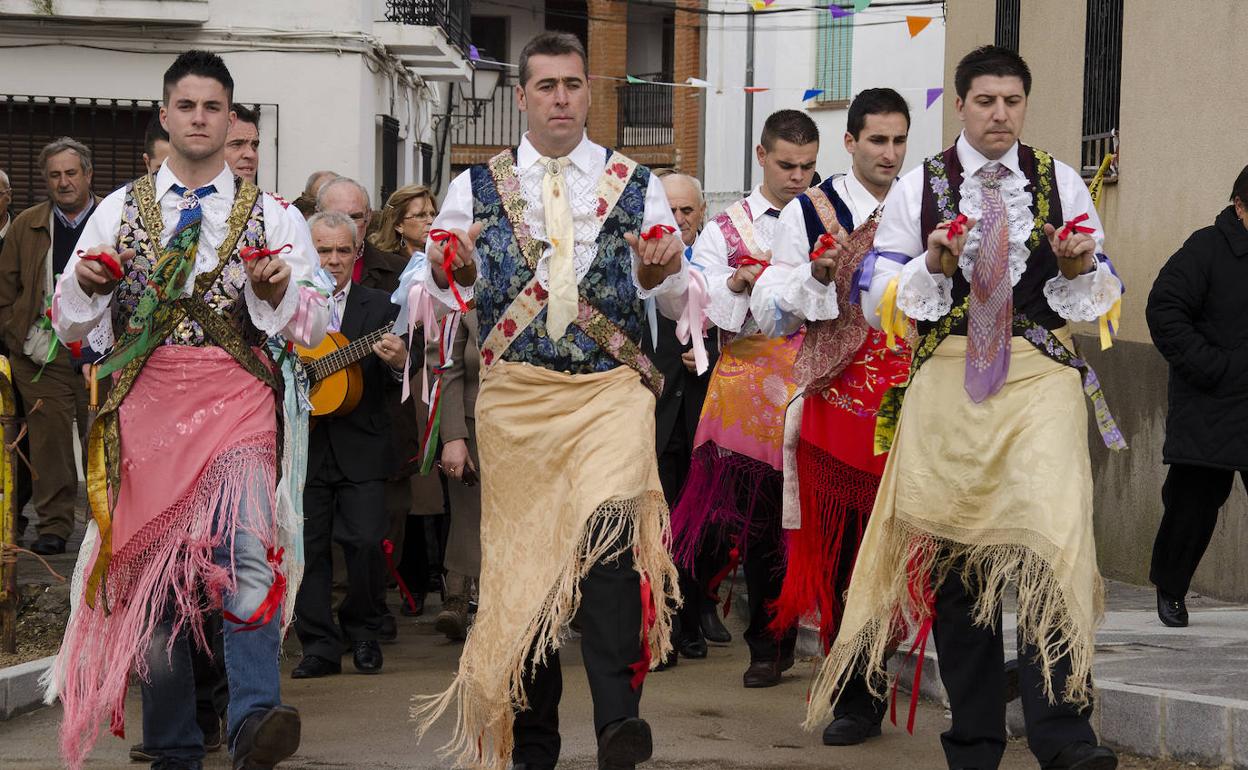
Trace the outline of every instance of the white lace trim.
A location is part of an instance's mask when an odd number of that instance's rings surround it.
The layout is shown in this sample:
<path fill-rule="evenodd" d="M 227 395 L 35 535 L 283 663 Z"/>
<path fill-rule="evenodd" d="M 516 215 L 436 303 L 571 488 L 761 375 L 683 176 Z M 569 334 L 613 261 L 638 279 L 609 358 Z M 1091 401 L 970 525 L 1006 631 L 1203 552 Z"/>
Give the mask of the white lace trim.
<path fill-rule="evenodd" d="M 791 271 L 779 294 L 780 307 L 809 321 L 831 320 L 838 317 L 839 313 L 836 286 L 830 282 L 826 286 L 813 277 L 809 261 Z"/>
<path fill-rule="evenodd" d="M 723 330 L 735 333 L 740 331 L 750 311 L 750 291 L 744 291 L 739 294 L 731 291 L 725 280 L 708 282 L 708 290 L 711 301 L 707 309 L 707 316 L 713 325 Z M 735 272 L 728 272 L 726 277 L 731 277 Z"/>
<path fill-rule="evenodd" d="M 1070 321 L 1094 321 L 1107 312 L 1121 298 L 1122 290 L 1121 282 L 1111 271 L 1108 264 L 1098 261 L 1095 271 L 1068 280 L 1060 274 L 1046 282 L 1043 291 L 1050 307 L 1063 318 Z"/>
<path fill-rule="evenodd" d="M 1027 242 L 1034 228 L 1034 217 L 1031 210 L 1032 196 L 1026 189 L 1028 182 L 1024 176 L 1012 174 L 1001 180 L 1001 192 L 1007 215 L 1010 248 L 1009 261 L 1011 285 L 1015 285 L 1024 273 L 1030 253 Z M 977 222 L 983 218 L 983 179 L 977 174 L 970 174 L 965 176 L 960 189 L 960 212 Z M 982 238 L 981 227 L 977 224 L 969 233 L 962 253 L 959 258 L 959 265 L 967 282 L 971 281 L 974 262 L 979 252 Z"/>
<path fill-rule="evenodd" d="M 949 313 L 952 307 L 952 279 L 942 274 L 931 274 L 926 267 L 926 254 L 922 254 L 903 266 L 898 276 L 897 306 L 911 319 L 918 321 L 936 321 Z"/>
<path fill-rule="evenodd" d="M 254 290 L 252 283 L 248 278 L 244 285 L 245 298 L 252 321 L 256 328 L 267 336 L 274 336 L 283 330 L 289 323 L 298 307 L 300 288 L 293 280 L 289 281 L 284 295 L 276 307 L 271 306 L 268 301 L 260 299 Z"/>

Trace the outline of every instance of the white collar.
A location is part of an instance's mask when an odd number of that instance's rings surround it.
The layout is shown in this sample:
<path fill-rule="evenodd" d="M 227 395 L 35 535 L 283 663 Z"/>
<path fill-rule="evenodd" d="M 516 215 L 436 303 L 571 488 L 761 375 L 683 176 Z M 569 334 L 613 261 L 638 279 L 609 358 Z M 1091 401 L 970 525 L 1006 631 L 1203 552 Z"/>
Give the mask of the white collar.
<path fill-rule="evenodd" d="M 170 169 L 167 159 L 161 166 L 156 175 L 155 182 L 155 193 L 158 201 L 176 184 L 185 188 L 193 189 L 181 182 Z M 211 180 L 210 184 L 214 185 L 218 194 L 228 194 L 232 200 L 234 192 L 234 176 L 223 160 L 222 170 Z"/>
<path fill-rule="evenodd" d="M 863 221 L 880 206 L 884 203 L 878 199 L 858 180 L 852 169 L 843 176 L 845 188 L 850 201 L 845 201 L 851 205 L 856 215 L 862 211 Z M 864 223 L 855 221 L 855 226 Z M 896 184 L 896 177 L 892 182 Z"/>
<path fill-rule="evenodd" d="M 777 208 L 765 197 L 761 190 L 761 185 L 755 187 L 749 196 L 745 199 L 751 214 L 752 221 L 756 222 L 765 215 L 768 210 Z"/>
<path fill-rule="evenodd" d="M 581 141 L 567 156 L 571 162 L 582 172 L 588 175 L 600 174 L 606 163 L 606 152 L 604 148 L 591 141 L 587 135 L 583 135 Z M 517 150 L 517 165 L 522 171 L 527 169 L 540 160 L 544 156 L 530 143 L 527 130 Z"/>
<path fill-rule="evenodd" d="M 962 166 L 964 177 L 969 177 L 975 174 L 988 163 L 994 162 L 972 147 L 962 131 L 959 135 L 956 145 L 957 156 Z M 1015 175 L 1024 176 L 1019 163 L 1019 144 L 1017 140 L 1012 147 L 1000 158 L 995 161 L 1008 169 Z"/>
<path fill-rule="evenodd" d="M 350 292 L 353 282 L 352 280 L 348 280 L 344 287 L 341 290 L 335 289 L 332 296 L 336 299 L 340 297 L 344 303 Z"/>

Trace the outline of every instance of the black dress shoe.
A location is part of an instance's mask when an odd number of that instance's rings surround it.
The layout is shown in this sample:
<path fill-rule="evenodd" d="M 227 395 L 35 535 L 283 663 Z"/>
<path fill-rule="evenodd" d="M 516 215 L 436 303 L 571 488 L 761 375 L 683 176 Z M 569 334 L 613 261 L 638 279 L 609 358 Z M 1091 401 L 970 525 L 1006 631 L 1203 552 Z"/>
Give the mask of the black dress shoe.
<path fill-rule="evenodd" d="M 1077 742 L 1069 745 L 1060 752 L 1057 757 L 1044 766 L 1044 770 L 1115 770 L 1119 764 L 1115 752 L 1107 747 L 1094 745 L 1084 742 Z"/>
<path fill-rule="evenodd" d="M 1166 594 L 1159 588 L 1157 592 L 1157 607 L 1158 615 L 1163 624 L 1169 627 L 1187 627 L 1189 619 L 1184 597 L 1175 598 Z"/>
<path fill-rule="evenodd" d="M 677 650 L 682 657 L 693 659 L 702 659 L 707 657 L 708 653 L 708 647 L 705 639 L 700 635 L 693 638 L 684 637 L 677 640 L 676 645 Z"/>
<path fill-rule="evenodd" d="M 599 735 L 598 748 L 598 770 L 633 770 L 637 763 L 644 762 L 651 757 L 653 748 L 651 731 L 647 722 L 639 718 L 625 718 L 607 725 Z"/>
<path fill-rule="evenodd" d="M 855 715 L 843 715 L 833 720 L 823 731 L 822 740 L 823 744 L 829 746 L 847 746 L 861 744 L 869 738 L 881 735 L 881 728 L 879 722 Z"/>
<path fill-rule="evenodd" d="M 66 550 L 66 540 L 58 536 L 47 534 L 41 534 L 36 539 L 29 549 L 34 553 L 43 556 L 64 554 Z"/>
<path fill-rule="evenodd" d="M 393 643 L 397 641 L 397 622 L 393 615 L 388 613 L 382 615 L 380 628 L 378 633 L 379 641 L 383 643 Z"/>
<path fill-rule="evenodd" d="M 301 725 L 298 711 L 290 706 L 280 705 L 264 711 L 255 713 L 245 719 L 236 738 L 233 759 L 233 770 L 270 770 L 283 760 L 294 754 L 300 743 Z"/>
<path fill-rule="evenodd" d="M 412 597 L 415 608 L 412 607 L 405 598 L 401 605 L 400 610 L 401 614 L 407 617 L 417 617 L 423 614 L 424 608 L 425 594 L 415 594 Z"/>
<path fill-rule="evenodd" d="M 291 673 L 291 679 L 299 679 L 318 678 L 341 673 L 341 663 L 314 655 L 305 655 Z"/>
<path fill-rule="evenodd" d="M 679 663 L 679 658 L 675 650 L 668 655 L 652 670 L 656 672 L 664 671 L 675 667 Z"/>
<path fill-rule="evenodd" d="M 201 730 L 203 733 L 203 744 L 205 752 L 211 753 L 220 750 L 223 744 L 224 740 L 225 727 L 220 718 L 215 720 L 215 728 L 211 727 L 205 730 L 201 725 Z"/>
<path fill-rule="evenodd" d="M 743 687 L 748 688 L 760 688 L 771 687 L 779 684 L 781 680 L 781 673 L 777 661 L 756 661 L 751 663 L 743 675 Z"/>
<path fill-rule="evenodd" d="M 723 645 L 731 643 L 732 635 L 723 624 L 718 611 L 718 605 L 710 604 L 702 609 L 699 620 L 702 633 L 707 641 L 714 644 Z"/>
<path fill-rule="evenodd" d="M 1020 697 L 1021 691 L 1019 676 L 1019 660 L 1015 658 L 1005 662 L 1004 666 L 1005 680 L 1005 702 L 1008 703 Z"/>
<path fill-rule="evenodd" d="M 136 743 L 131 746 L 129 750 L 129 759 L 133 762 L 153 762 L 157 760 L 157 756 L 146 751 L 143 743 Z"/>
<path fill-rule="evenodd" d="M 352 643 L 353 655 L 353 663 L 356 670 L 363 674 L 375 674 L 380 673 L 383 663 L 383 658 L 380 646 L 377 641 L 361 641 Z"/>
<path fill-rule="evenodd" d="M 525 763 L 513 763 L 511 766 L 511 770 L 554 770 L 555 766 L 553 765 Z"/>

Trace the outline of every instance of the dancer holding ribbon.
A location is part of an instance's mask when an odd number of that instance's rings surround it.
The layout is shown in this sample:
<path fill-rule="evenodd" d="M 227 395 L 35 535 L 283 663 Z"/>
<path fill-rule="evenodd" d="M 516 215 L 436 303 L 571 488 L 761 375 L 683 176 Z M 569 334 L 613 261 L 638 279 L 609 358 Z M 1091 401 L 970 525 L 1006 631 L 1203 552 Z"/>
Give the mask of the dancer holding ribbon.
<path fill-rule="evenodd" d="M 954 145 L 902 177 L 888 195 L 863 280 L 862 309 L 874 327 L 893 305 L 918 325 L 909 379 L 885 393 L 876 421 L 877 452 L 891 449 L 852 578 L 840 629 L 812 690 L 806 726 L 812 729 L 825 719 L 852 679 L 865 670 L 873 693 L 881 695 L 888 652 L 911 631 L 920 654 L 930 628 L 939 654 L 940 673 L 951 702 L 952 725 L 941 737 L 949 767 L 998 768 L 1006 742 L 1001 598 L 1009 582 L 1017 586 L 1019 679 L 1029 747 L 1043 768 L 1112 769 L 1117 757 L 1098 742 L 1088 720 L 1092 696 L 1091 665 L 1103 590 L 1096 562 L 1092 521 L 1092 482 L 1083 391 L 1091 397 L 1103 440 L 1113 450 L 1125 447 L 1093 373 L 1075 349 L 1068 322 L 1096 320 L 1116 303 L 1123 290 L 1102 252 L 1103 230 L 1080 173 L 1045 152 L 1020 143 L 1031 83 L 1029 68 L 1016 52 L 988 45 L 969 53 L 956 67 L 957 112 L 965 127 Z M 1061 238 L 1065 223 L 1087 215 Z M 961 214 L 967 218 L 956 227 L 943 227 Z"/>
<path fill-rule="evenodd" d="M 306 346 L 322 340 L 329 312 L 312 281 L 318 262 L 301 216 L 231 174 L 223 158 L 234 81 L 220 57 L 205 51 L 187 51 L 165 72 L 161 121 L 170 134 L 171 154 L 155 175 L 140 178 L 109 195 L 94 212 L 58 285 L 52 308 L 55 330 L 66 340 L 79 340 L 107 316 L 118 339 L 101 369 L 116 374 L 115 385 L 91 429 L 88 445 L 88 495 L 95 523 L 84 542 L 74 609 L 49 686 L 64 704 L 60 751 L 70 768 L 81 767 L 97 735 L 101 717 L 110 717 L 114 734 L 124 735 L 124 703 L 130 672 L 136 671 L 144 689 L 143 741 L 158 765 L 198 768 L 205 753 L 196 717 L 190 645 L 207 648 L 202 615 L 213 606 L 224 608 L 224 647 L 230 694 L 228 736 L 234 768 L 270 768 L 295 752 L 300 738 L 299 713 L 279 700 L 279 645 L 301 574 L 301 494 L 306 454 L 306 413 L 294 359 L 284 353 L 284 336 Z M 110 259 L 125 272 L 119 279 Z"/>
<path fill-rule="evenodd" d="M 748 197 L 732 204 L 705 229 L 694 245 L 693 263 L 705 276 L 710 298 L 708 317 L 721 331 L 721 353 L 709 386 L 694 442 L 694 453 L 689 476 L 673 515 L 673 551 L 678 562 L 691 568 L 710 540 L 721 540 L 744 564 L 751 618 L 744 635 L 750 651 L 750 664 L 742 678 L 746 688 L 774 686 L 793 664 L 796 624 L 777 636 L 769 630 L 773 615 L 770 605 L 778 598 L 784 574 L 781 539 L 782 446 L 784 409 L 796 391 L 792 366 L 803 336 L 800 330 L 787 337 L 769 339 L 760 332 L 760 323 L 750 313 L 750 291 L 771 260 L 771 248 L 780 210 L 811 185 L 819 146 L 818 129 L 806 113 L 786 109 L 767 117 L 755 152 L 764 180 Z"/>
<path fill-rule="evenodd" d="M 791 201 L 782 211 L 773 244 L 772 266 L 761 276 L 751 297 L 751 310 L 766 335 L 778 337 L 794 333 L 805 321 L 807 329 L 793 369 L 801 397 L 793 401 L 786 419 L 785 466 L 785 526 L 789 531 L 784 583 L 775 607 L 774 632 L 783 633 L 804 616 L 817 620 L 824 652 L 835 637 L 849 580 L 886 458 L 874 453 L 874 420 L 884 391 L 906 380 L 911 352 L 904 338 L 890 345 L 884 333 L 870 328 L 857 308 L 856 268 L 872 244 L 884 201 L 904 163 L 910 120 L 907 102 L 894 90 L 882 88 L 861 91 L 849 107 L 844 144 L 853 161 L 849 174 L 835 174 Z M 870 695 L 863 672 L 856 672 L 846 685 L 832 721 L 822 733 L 825 745 L 853 745 L 879 734 L 885 702 Z"/>
<path fill-rule="evenodd" d="M 600 769 L 625 770 L 651 756 L 651 728 L 638 714 L 645 671 L 670 651 L 670 599 L 678 597 L 677 576 L 665 543 L 669 528 L 654 453 L 654 407 L 663 379 L 639 347 L 647 328 L 643 301 L 653 296 L 661 313 L 679 319 L 690 278 L 663 188 L 648 169 L 587 139 L 584 130 L 591 97 L 584 48 L 574 35 L 542 32 L 520 54 L 516 101 L 529 120 L 522 142 L 451 181 L 435 229 L 451 233 L 451 239 L 429 238 L 427 289 L 450 308 L 474 302 L 480 323 L 482 379 L 476 406 L 482 491 L 479 608 L 452 685 L 442 695 L 421 699 L 413 710 L 422 734 L 448 708 L 458 711 L 455 734 L 443 751 L 462 767 L 554 768 L 560 754 L 558 708 L 562 687 L 559 657 L 564 625 L 577 615 L 593 703 Z"/>

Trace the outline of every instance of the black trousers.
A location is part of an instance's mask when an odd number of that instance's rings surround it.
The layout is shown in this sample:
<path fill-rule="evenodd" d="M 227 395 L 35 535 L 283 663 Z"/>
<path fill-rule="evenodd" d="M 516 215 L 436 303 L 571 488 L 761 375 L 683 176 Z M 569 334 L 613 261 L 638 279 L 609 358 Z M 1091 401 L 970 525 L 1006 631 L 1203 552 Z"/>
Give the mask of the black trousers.
<path fill-rule="evenodd" d="M 295 628 L 305 654 L 338 661 L 349 642 L 377 641 L 384 612 L 385 584 L 385 562 L 381 544 L 387 533 L 389 521 L 383 479 L 354 483 L 344 477 L 331 449 L 319 470 L 307 480 L 304 493 L 304 519 L 305 573 L 296 599 Z M 336 623 L 332 607 L 332 572 L 331 541 L 341 546 L 347 570 L 347 592 L 338 608 Z"/>
<path fill-rule="evenodd" d="M 1154 542 L 1149 580 L 1166 595 L 1183 598 L 1189 589 L 1192 578 L 1207 548 L 1216 527 L 1220 509 L 1227 502 L 1236 471 L 1200 466 L 1173 464 L 1169 469 L 1162 491 L 1164 513 Z M 1248 488 L 1248 478 L 1240 470 L 1240 481 Z"/>
<path fill-rule="evenodd" d="M 952 726 L 940 736 L 949 767 L 993 770 L 998 767 L 1006 744 L 1004 655 L 999 606 L 992 629 L 974 625 L 972 617 L 976 596 L 964 586 L 960 570 L 954 569 L 936 591 L 935 622 L 933 628 L 941 677 L 951 702 Z M 1052 761 L 1065 746 L 1078 741 L 1097 744 L 1089 722 L 1091 706 L 1081 711 L 1060 699 L 1070 672 L 1069 659 L 1059 661 L 1052 672 L 1052 686 L 1059 702 L 1050 704 L 1044 692 L 1042 669 L 1035 658 L 1036 651 L 1018 641 L 1019 681 L 1029 748 L 1042 766 Z"/>
<path fill-rule="evenodd" d="M 593 565 L 581 584 L 581 602 L 577 617 L 581 631 L 581 649 L 593 703 L 595 733 L 617 720 L 638 717 L 641 690 L 631 688 L 632 665 L 641 658 L 640 638 L 642 619 L 639 575 L 634 569 L 631 549 L 626 548 L 615 560 Z M 524 685 L 530 709 L 516 713 L 513 731 L 514 739 L 513 762 L 553 767 L 558 760 L 561 743 L 559 732 L 558 708 L 562 692 L 562 675 L 558 651 L 550 652 L 544 663 L 536 667 Z"/>
<path fill-rule="evenodd" d="M 782 529 L 782 476 L 777 473 L 767 473 L 756 488 L 743 483 L 737 492 L 739 505 L 744 509 L 752 504 L 753 516 L 741 546 L 749 604 L 749 624 L 743 636 L 750 650 L 751 662 L 782 660 L 793 656 L 797 637 L 796 625 L 778 639 L 767 627 L 775 615 L 770 606 L 779 598 L 783 584 L 785 563 Z"/>

